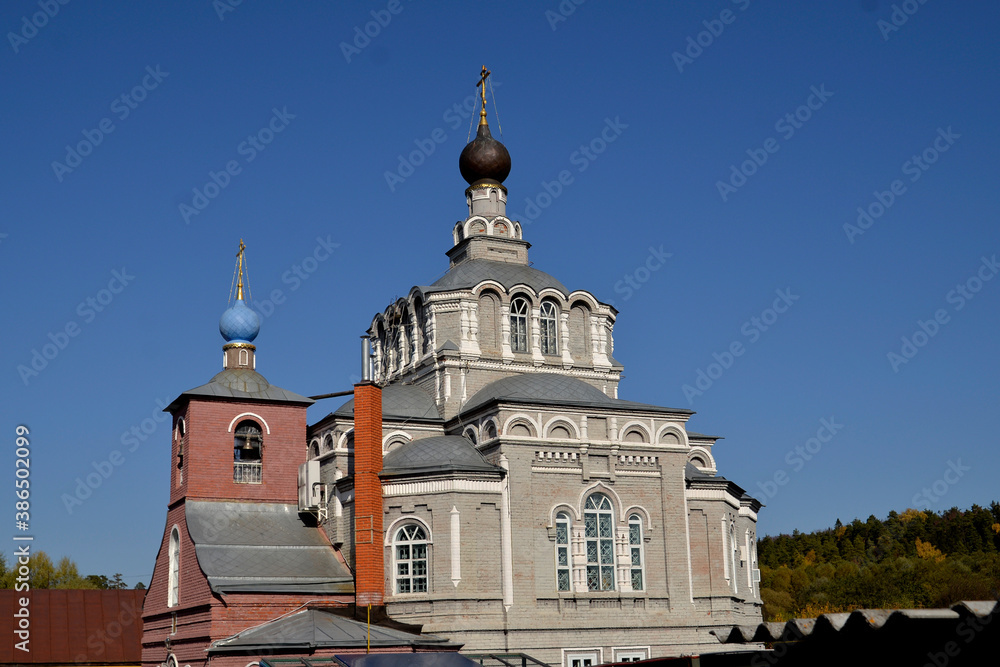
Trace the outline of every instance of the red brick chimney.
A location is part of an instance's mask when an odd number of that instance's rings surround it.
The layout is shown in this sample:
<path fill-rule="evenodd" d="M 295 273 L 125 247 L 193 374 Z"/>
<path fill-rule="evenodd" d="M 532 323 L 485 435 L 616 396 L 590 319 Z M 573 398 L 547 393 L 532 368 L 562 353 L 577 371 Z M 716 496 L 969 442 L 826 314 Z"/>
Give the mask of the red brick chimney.
<path fill-rule="evenodd" d="M 384 593 L 383 512 L 380 473 L 383 465 L 382 450 L 382 408 L 381 387 L 370 381 L 364 381 L 354 386 L 354 442 L 355 580 L 356 602 L 358 608 L 369 605 L 382 606 Z"/>

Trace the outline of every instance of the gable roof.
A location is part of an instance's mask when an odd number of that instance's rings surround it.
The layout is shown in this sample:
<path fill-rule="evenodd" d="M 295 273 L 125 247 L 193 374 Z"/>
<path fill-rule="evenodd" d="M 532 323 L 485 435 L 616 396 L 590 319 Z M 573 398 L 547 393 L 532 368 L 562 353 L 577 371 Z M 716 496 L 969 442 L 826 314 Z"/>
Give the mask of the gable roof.
<path fill-rule="evenodd" d="M 23 592 L 7 589 L 0 591 L 0 628 L 8 628 L 0 631 L 0 646 L 0 664 L 54 664 L 99 663 L 107 665 L 126 664 L 134 665 L 141 663 L 142 609 L 146 590 L 53 590 L 41 589 Z M 20 609 L 19 598 L 29 598 L 30 622 L 28 652 L 17 649 L 15 645 L 23 640 L 15 634 L 18 619 L 13 616 Z M 107 630 L 113 624 L 120 628 L 114 635 Z"/>
<path fill-rule="evenodd" d="M 320 648 L 364 648 L 369 640 L 372 647 L 427 647 L 439 650 L 456 650 L 462 646 L 442 637 L 434 635 L 420 635 L 377 625 L 370 625 L 339 615 L 327 610 L 310 608 L 244 631 L 228 638 L 215 641 L 208 650 L 209 654 L 266 649 L 302 650 Z"/>
<path fill-rule="evenodd" d="M 194 544 L 198 563 L 214 592 L 353 593 L 353 576 L 335 555 L 333 548 L 320 529 L 303 522 L 296 505 L 272 503 L 251 503 L 200 501 L 188 501 L 185 505 L 185 515 L 188 531 Z"/>

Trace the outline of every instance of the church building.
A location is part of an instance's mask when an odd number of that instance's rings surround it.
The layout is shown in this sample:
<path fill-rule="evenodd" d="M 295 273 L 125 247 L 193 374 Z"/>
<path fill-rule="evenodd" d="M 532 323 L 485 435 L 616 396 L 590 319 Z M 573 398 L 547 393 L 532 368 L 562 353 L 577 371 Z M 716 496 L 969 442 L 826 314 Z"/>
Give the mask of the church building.
<path fill-rule="evenodd" d="M 505 215 L 511 158 L 505 146 L 490 135 L 484 91 L 477 136 L 460 154 L 467 215 L 453 226 L 448 272 L 430 285 L 418 285 L 374 317 L 368 331 L 373 347 L 373 377 L 382 387 L 382 535 L 387 613 L 464 644 L 463 652 L 515 651 L 568 667 L 700 651 L 719 645 L 712 628 L 761 622 L 756 553 L 756 517 L 761 504 L 718 473 L 712 451 L 718 438 L 687 430 L 691 411 L 618 398 L 623 366 L 613 357 L 616 309 L 585 290 L 567 288 L 558 279 L 531 266 L 521 224 Z M 359 516 L 354 499 L 354 401 L 349 401 L 309 428 L 309 458 L 320 462 L 322 482 L 331 489 L 327 534 L 351 558 Z"/>
<path fill-rule="evenodd" d="M 476 137 L 462 152 L 458 163 L 465 187 L 466 216 L 452 227 L 448 273 L 430 284 L 419 284 L 372 318 L 362 380 L 352 398 L 309 427 L 305 410 L 315 400 L 272 386 L 256 370 L 254 341 L 260 321 L 238 291 L 235 303 L 223 316 L 224 368 L 209 383 L 183 393 L 167 409 L 173 417 L 170 500 L 164 536 L 144 609 L 144 665 L 247 665 L 256 650 L 284 656 L 281 639 L 321 627 L 348 643 L 357 623 L 341 610 L 373 607 L 386 617 L 378 650 L 524 653 L 544 663 L 574 667 L 714 651 L 722 648 L 712 632 L 761 622 L 756 547 L 757 501 L 717 472 L 713 449 L 719 438 L 687 430 L 692 411 L 619 398 L 623 367 L 613 356 L 617 310 L 584 289 L 572 289 L 530 264 L 522 226 L 505 215 L 511 158 L 487 124 L 484 68 L 481 116 Z M 335 645 L 313 643 L 307 655 L 333 655 Z"/>

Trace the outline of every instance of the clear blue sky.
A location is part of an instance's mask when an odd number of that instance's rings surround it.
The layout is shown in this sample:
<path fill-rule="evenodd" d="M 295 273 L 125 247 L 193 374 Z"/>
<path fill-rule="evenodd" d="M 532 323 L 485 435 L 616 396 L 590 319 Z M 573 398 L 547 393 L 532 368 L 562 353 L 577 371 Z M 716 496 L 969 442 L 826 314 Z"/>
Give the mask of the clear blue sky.
<path fill-rule="evenodd" d="M 1 234 L 3 474 L 13 488 L 15 425 L 31 428 L 31 528 L 36 548 L 75 558 L 84 573 L 124 573 L 128 582 L 149 581 L 167 510 L 169 426 L 153 420 L 163 403 L 211 378 L 222 366 L 218 318 L 227 305 L 237 241 L 247 241 L 251 287 L 259 305 L 276 289 L 284 299 L 264 321 L 258 340 L 258 370 L 279 386 L 308 395 L 347 389 L 358 372 L 358 336 L 389 301 L 445 272 L 452 225 L 467 212 L 456 160 L 470 130 L 465 103 L 484 63 L 493 70 L 499 125 L 490 100 L 491 125 L 512 153 L 509 211 L 524 222 L 535 266 L 617 305 L 616 356 L 626 367 L 621 397 L 696 410 L 690 429 L 724 436 L 714 451 L 721 472 L 764 501 L 759 533 L 806 531 L 913 506 L 939 510 L 997 499 L 1000 296 L 997 179 L 1000 136 L 997 126 L 1000 6 L 993 2 L 857 0 L 770 5 L 756 0 L 630 4 L 614 2 L 263 2 L 118 3 L 70 1 L 47 18 L 36 0 L 11 0 L 0 9 L 3 146 Z M 117 450 L 120 464 L 70 514 L 64 500 Z M 2 551 L 13 550 L 15 498 L 5 492 Z M 26 374 L 36 351 L 52 356 L 36 375 Z M 312 262 L 319 240 L 336 247 L 325 261 Z M 314 422 L 339 404 L 325 400 L 309 411 Z M 146 439 L 121 441 L 135 427 Z"/>

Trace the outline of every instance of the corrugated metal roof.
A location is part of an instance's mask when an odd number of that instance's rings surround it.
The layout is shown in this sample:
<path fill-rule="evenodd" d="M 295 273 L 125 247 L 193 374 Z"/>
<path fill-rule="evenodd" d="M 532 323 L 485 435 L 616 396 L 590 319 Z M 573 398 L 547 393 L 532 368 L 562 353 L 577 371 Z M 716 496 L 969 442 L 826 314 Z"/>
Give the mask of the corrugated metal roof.
<path fill-rule="evenodd" d="M 0 626 L 8 629 L 0 631 L 0 664 L 63 664 L 93 662 L 109 665 L 120 664 L 137 664 L 141 663 L 142 608 L 146 590 L 36 590 L 24 592 L 0 589 Z M 14 647 L 21 639 L 16 634 L 18 619 L 13 615 L 21 609 L 19 598 L 29 598 L 29 653 Z"/>
<path fill-rule="evenodd" d="M 190 501 L 185 504 L 186 521 L 199 564 L 214 592 L 353 593 L 353 577 L 336 556 L 329 542 L 317 527 L 306 524 L 298 513 L 297 506 L 284 504 Z"/>
<path fill-rule="evenodd" d="M 848 613 L 823 614 L 816 618 L 793 619 L 787 622 L 767 622 L 756 625 L 735 625 L 726 631 L 711 631 L 721 642 L 730 644 L 798 641 L 816 634 L 867 632 L 880 630 L 885 627 L 908 622 L 939 621 L 955 622 L 971 616 L 985 618 L 1000 610 L 1000 603 L 993 601 L 963 601 L 947 609 L 908 609 L 894 610 L 888 609 L 858 610 Z"/>

